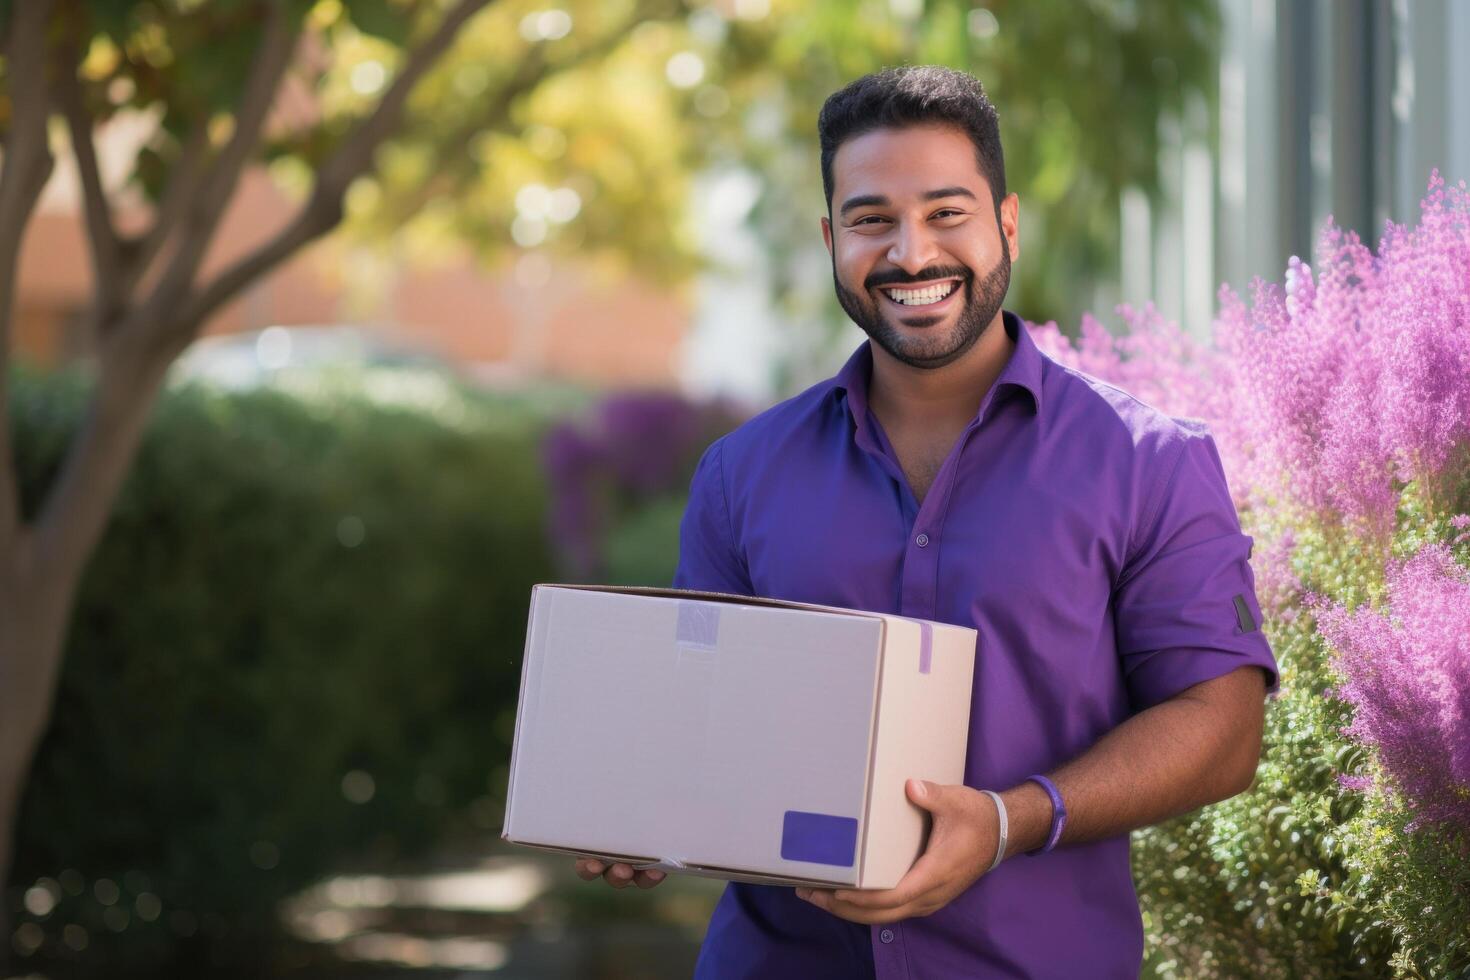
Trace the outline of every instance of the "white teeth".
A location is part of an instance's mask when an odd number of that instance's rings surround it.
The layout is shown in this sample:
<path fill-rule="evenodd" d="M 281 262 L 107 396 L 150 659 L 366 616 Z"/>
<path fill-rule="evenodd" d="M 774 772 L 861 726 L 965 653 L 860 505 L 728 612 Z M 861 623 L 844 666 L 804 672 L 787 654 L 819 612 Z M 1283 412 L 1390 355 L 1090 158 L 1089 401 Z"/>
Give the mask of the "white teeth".
<path fill-rule="evenodd" d="M 957 282 L 951 281 L 942 284 L 917 290 L 907 290 L 895 288 L 889 288 L 884 291 L 895 301 L 905 305 L 926 305 L 937 302 L 946 297 L 958 286 Z"/>

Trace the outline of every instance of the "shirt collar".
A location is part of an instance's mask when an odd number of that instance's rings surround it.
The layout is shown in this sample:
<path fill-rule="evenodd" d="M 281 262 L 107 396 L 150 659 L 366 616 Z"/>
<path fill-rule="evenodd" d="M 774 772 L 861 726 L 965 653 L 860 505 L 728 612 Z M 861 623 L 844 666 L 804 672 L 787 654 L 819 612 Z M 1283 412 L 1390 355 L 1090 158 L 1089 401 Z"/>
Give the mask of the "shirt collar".
<path fill-rule="evenodd" d="M 1036 346 L 1020 318 L 1009 311 L 1003 311 L 1003 326 L 1015 344 L 1015 349 L 994 384 L 995 396 L 986 400 L 992 404 L 1003 390 L 1020 390 L 1030 395 L 1035 413 L 1039 416 L 1043 409 L 1043 364 L 1045 357 Z M 871 376 L 872 358 L 870 342 L 864 341 L 835 376 L 834 390 L 845 391 L 855 422 L 866 416 L 868 391 Z"/>

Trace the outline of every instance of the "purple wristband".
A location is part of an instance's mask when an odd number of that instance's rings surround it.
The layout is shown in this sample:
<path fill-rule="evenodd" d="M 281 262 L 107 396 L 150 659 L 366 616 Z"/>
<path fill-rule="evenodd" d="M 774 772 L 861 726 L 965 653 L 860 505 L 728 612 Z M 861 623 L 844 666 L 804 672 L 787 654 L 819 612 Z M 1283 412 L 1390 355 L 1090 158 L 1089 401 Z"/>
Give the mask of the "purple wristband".
<path fill-rule="evenodd" d="M 1042 848 L 1027 853 L 1033 855 L 1052 851 L 1060 839 L 1065 825 L 1067 813 L 1061 795 L 1053 783 L 1046 777 L 1042 775 L 1032 775 L 1026 780 L 1035 782 L 1042 787 L 1050 798 L 1052 803 L 1053 811 L 1050 830 L 1046 844 Z"/>

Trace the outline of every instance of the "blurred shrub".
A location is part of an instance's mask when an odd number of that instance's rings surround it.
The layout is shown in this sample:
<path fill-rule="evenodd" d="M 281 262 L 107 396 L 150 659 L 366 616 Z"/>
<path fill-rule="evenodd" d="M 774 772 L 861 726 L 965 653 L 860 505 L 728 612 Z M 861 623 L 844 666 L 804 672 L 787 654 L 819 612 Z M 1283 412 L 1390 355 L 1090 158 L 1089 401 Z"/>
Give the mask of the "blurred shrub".
<path fill-rule="evenodd" d="M 677 566 L 679 526 L 695 466 L 710 442 L 734 428 L 744 418 L 737 406 L 721 401 L 698 403 L 673 393 L 632 391 L 610 394 L 583 417 L 566 420 L 550 428 L 542 444 L 542 459 L 553 493 L 548 529 L 563 573 L 572 580 L 635 585 L 668 586 Z"/>
<path fill-rule="evenodd" d="M 81 588 L 54 717 L 22 806 L 16 867 L 6 899 L 27 940 L 27 968 L 107 965 L 107 975 L 195 975 L 224 968 L 257 976 L 274 934 L 276 901 L 329 869 L 412 854 L 448 836 L 498 829 L 530 584 L 550 577 L 543 529 L 544 483 L 537 469 L 535 414 L 422 373 L 379 372 L 298 394 L 265 389 L 229 394 L 198 387 L 175 388 L 163 397 L 108 531 Z M 65 379 L 18 375 L 12 393 L 26 502 L 34 507 L 79 413 L 79 386 Z"/>

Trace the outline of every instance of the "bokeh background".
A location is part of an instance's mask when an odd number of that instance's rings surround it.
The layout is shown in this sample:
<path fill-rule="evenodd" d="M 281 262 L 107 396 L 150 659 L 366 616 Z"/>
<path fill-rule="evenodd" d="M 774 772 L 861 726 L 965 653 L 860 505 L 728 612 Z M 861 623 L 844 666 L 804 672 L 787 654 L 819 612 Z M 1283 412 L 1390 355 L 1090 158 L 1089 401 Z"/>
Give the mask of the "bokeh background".
<path fill-rule="evenodd" d="M 288 242 L 188 324 L 74 602 L 52 709 L 19 802 L 1 938 L 14 976 L 687 976 L 719 884 L 676 877 L 650 893 L 583 886 L 566 862 L 498 842 L 529 587 L 540 580 L 665 584 L 672 578 L 685 489 L 701 449 L 752 413 L 832 373 L 863 338 L 838 310 L 817 222 L 823 211 L 814 119 L 824 97 L 857 75 L 893 63 L 942 63 L 976 72 L 1000 110 L 1009 185 L 1020 194 L 1023 249 L 1007 306 L 1074 339 L 1087 312 L 1121 335 L 1120 302 L 1178 325 L 1182 342 L 1209 343 L 1221 286 L 1284 280 L 1290 256 L 1310 258 L 1327 217 L 1373 244 L 1387 221 L 1413 224 L 1434 168 L 1452 182 L 1470 174 L 1470 4 L 1453 0 L 995 0 L 987 5 L 929 0 L 497 0 L 470 15 L 429 63 L 318 237 L 288 237 L 357 134 L 457 4 L 427 0 L 321 0 L 307 2 L 62 2 L 52 37 L 71 38 L 75 99 L 61 94 L 44 130 L 57 160 L 25 225 L 9 296 L 8 419 L 22 514 L 39 519 L 114 351 L 109 324 L 131 321 L 171 257 L 109 301 L 96 245 L 100 199 L 116 241 L 149 244 L 151 224 L 180 200 L 219 204 L 189 279 L 206 285 Z M 1420 939 L 1448 959 L 1413 959 L 1367 891 L 1342 890 L 1305 933 L 1249 946 L 1257 915 L 1310 917 L 1290 906 L 1302 867 L 1283 859 L 1281 902 L 1255 856 L 1240 859 L 1262 902 L 1239 894 L 1228 841 L 1192 826 L 1215 870 L 1192 879 L 1151 872 L 1174 858 L 1171 838 L 1149 853 L 1150 975 L 1209 976 L 1212 928 L 1266 973 L 1374 976 L 1469 960 L 1463 929 Z M 178 180 L 236 145 L 277 6 L 293 34 L 252 143 L 228 182 Z M 1 167 L 12 170 L 39 69 L 10 46 L 0 76 Z M 1267 805 L 1239 836 L 1298 838 L 1290 820 Z M 1449 920 L 1470 902 L 1456 886 L 1421 903 L 1424 918 Z M 1353 866 L 1323 828 L 1325 875 Z M 1169 880 L 1199 893 L 1170 912 Z M 1362 763 L 1334 745 L 1337 772 Z"/>

